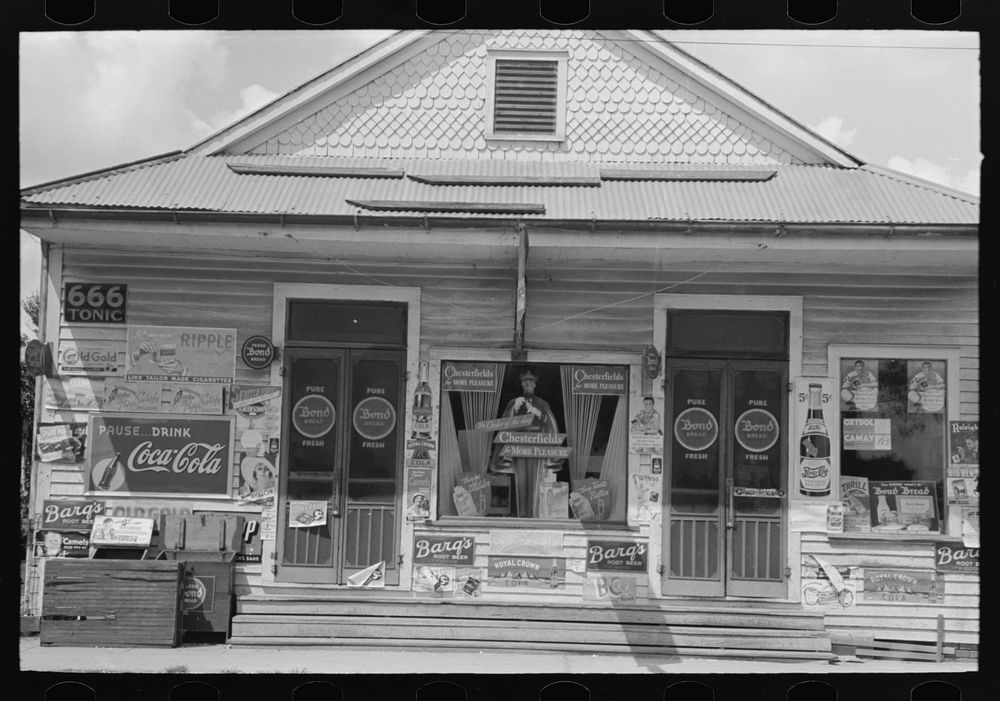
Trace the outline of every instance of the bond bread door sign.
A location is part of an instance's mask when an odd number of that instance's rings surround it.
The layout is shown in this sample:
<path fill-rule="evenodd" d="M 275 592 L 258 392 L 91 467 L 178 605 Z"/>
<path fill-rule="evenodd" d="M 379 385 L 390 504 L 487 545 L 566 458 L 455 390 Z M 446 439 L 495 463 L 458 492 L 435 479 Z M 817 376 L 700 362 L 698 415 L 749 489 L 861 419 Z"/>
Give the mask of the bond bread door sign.
<path fill-rule="evenodd" d="M 249 367 L 253 369 L 263 369 L 270 366 L 275 357 L 275 349 L 270 340 L 266 337 L 262 335 L 255 335 L 246 339 L 241 346 L 241 357 L 244 363 Z"/>
<path fill-rule="evenodd" d="M 63 307 L 63 315 L 66 323 L 126 324 L 126 301 L 127 285 L 117 284 L 68 283 L 64 286 Z"/>

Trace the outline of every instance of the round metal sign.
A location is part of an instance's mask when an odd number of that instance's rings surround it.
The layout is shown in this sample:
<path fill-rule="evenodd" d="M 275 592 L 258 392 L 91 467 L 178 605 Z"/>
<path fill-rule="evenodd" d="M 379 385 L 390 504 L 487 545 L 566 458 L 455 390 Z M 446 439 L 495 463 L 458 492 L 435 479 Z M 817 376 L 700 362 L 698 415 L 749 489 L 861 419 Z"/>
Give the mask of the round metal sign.
<path fill-rule="evenodd" d="M 771 448 L 778 440 L 780 433 L 779 423 L 775 416 L 764 409 L 755 408 L 744 411 L 737 420 L 734 429 L 735 436 L 739 444 L 748 451 L 755 452 L 763 452 Z"/>
<path fill-rule="evenodd" d="M 356 405 L 353 414 L 353 426 L 361 436 L 370 440 L 377 440 L 388 436 L 396 426 L 396 411 L 389 401 L 381 397 L 370 396 L 363 399 Z"/>
<path fill-rule="evenodd" d="M 268 367 L 274 359 L 275 353 L 275 349 L 271 342 L 267 337 L 260 335 L 255 335 L 246 339 L 242 345 L 241 350 L 241 356 L 244 363 L 251 368 L 256 369 L 263 369 Z"/>
<path fill-rule="evenodd" d="M 336 411 L 331 401 L 321 394 L 310 394 L 304 396 L 296 402 L 292 412 L 292 421 L 295 428 L 300 434 L 309 438 L 319 438 L 325 435 L 333 428 L 336 418 Z"/>
<path fill-rule="evenodd" d="M 706 409 L 699 407 L 691 407 L 681 412 L 677 417 L 674 424 L 674 435 L 677 441 L 686 449 L 698 452 L 706 450 L 716 442 L 719 432 L 718 423 L 713 414 Z"/>

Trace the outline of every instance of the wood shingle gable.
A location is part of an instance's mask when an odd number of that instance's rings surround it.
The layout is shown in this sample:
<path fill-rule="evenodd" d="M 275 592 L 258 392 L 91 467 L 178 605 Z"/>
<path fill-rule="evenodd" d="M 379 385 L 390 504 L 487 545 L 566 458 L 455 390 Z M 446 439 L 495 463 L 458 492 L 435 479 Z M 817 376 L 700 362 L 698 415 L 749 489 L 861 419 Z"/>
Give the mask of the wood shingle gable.
<path fill-rule="evenodd" d="M 827 153 L 754 112 L 755 99 L 734 85 L 709 85 L 710 70 L 695 78 L 666 57 L 687 56 L 651 33 L 540 30 L 536 31 L 480 30 L 423 34 L 308 101 L 300 101 L 283 113 L 214 152 L 262 155 L 317 156 L 360 158 L 414 158 L 616 163 L 697 163 L 727 165 L 834 163 Z M 531 59 L 549 55 L 565 59 L 562 132 L 551 138 L 507 138 L 490 130 L 493 101 L 490 56 L 520 53 Z"/>

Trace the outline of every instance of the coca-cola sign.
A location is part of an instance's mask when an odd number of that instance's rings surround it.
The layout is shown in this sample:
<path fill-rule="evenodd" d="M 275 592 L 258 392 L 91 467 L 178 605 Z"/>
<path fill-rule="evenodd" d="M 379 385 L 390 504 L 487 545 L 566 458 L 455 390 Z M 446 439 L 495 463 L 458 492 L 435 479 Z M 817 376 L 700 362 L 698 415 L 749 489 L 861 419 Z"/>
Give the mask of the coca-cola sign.
<path fill-rule="evenodd" d="M 195 418 L 163 418 L 102 415 L 91 417 L 88 433 L 88 493 L 124 493 L 138 495 L 182 494 L 229 496 L 232 476 L 232 417 Z"/>

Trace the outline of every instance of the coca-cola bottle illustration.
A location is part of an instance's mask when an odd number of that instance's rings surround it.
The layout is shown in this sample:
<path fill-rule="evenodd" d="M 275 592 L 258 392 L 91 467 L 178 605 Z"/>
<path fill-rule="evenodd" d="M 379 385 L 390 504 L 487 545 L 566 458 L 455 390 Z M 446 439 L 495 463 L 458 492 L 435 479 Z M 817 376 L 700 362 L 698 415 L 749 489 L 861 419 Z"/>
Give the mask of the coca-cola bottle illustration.
<path fill-rule="evenodd" d="M 112 481 L 118 470 L 120 454 L 120 452 L 116 452 L 114 456 L 106 466 L 100 480 L 97 485 L 98 489 L 105 491 L 109 490 Z"/>
<path fill-rule="evenodd" d="M 419 363 L 419 382 L 415 390 L 413 408 L 413 438 L 429 438 L 431 426 L 432 396 L 428 380 L 428 364 L 425 360 Z"/>
<path fill-rule="evenodd" d="M 821 402 L 822 384 L 809 384 L 808 411 L 800 442 L 799 489 L 801 495 L 811 497 L 825 497 L 831 493 L 831 447 L 828 432 L 825 424 Z"/>

